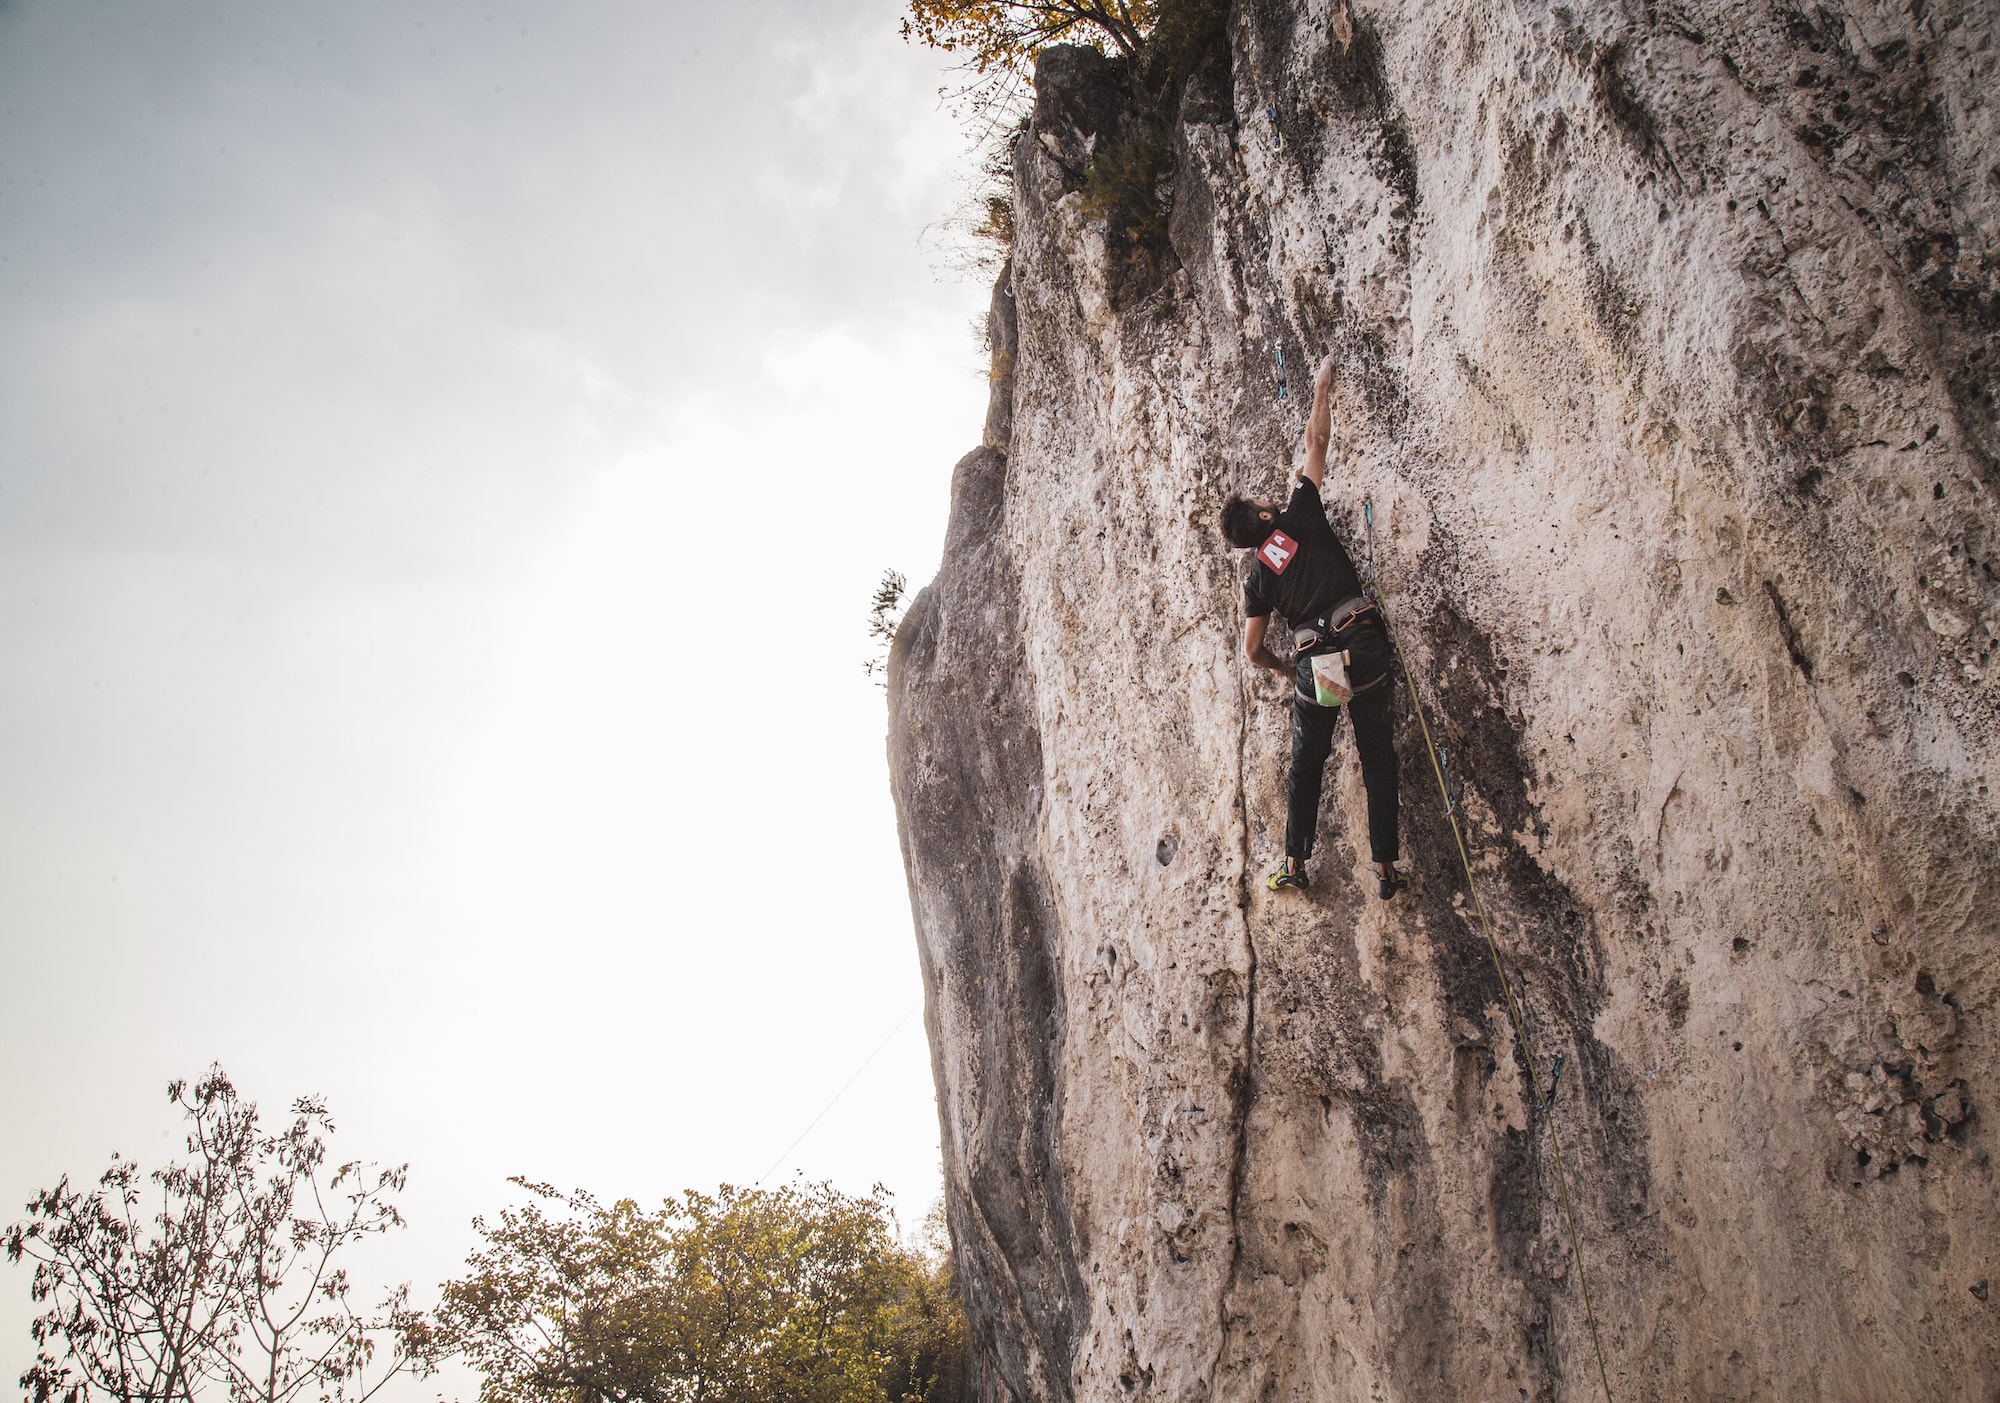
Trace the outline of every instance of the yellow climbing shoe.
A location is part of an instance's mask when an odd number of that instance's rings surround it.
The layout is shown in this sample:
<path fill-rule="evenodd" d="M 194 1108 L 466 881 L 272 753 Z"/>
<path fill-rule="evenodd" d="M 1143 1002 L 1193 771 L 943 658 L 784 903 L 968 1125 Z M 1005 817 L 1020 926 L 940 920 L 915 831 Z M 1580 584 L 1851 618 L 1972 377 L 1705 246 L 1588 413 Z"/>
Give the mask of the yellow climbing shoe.
<path fill-rule="evenodd" d="M 1267 878 L 1267 888 L 1274 893 L 1290 888 L 1303 890 L 1309 888 L 1310 883 L 1303 866 L 1294 864 L 1292 859 L 1288 859 Z"/>

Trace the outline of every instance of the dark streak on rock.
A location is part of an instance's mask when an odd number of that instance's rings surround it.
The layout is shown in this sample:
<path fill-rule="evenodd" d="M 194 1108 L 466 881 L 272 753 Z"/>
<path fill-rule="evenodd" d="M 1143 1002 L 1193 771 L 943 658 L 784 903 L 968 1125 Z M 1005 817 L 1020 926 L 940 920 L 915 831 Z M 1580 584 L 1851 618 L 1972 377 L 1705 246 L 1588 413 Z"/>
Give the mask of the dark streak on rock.
<path fill-rule="evenodd" d="M 1792 661 L 1806 680 L 1811 681 L 1813 677 L 1813 664 L 1805 649 L 1786 602 L 1774 582 L 1767 580 L 1762 585 L 1774 607 L 1776 618 L 1785 647 Z"/>

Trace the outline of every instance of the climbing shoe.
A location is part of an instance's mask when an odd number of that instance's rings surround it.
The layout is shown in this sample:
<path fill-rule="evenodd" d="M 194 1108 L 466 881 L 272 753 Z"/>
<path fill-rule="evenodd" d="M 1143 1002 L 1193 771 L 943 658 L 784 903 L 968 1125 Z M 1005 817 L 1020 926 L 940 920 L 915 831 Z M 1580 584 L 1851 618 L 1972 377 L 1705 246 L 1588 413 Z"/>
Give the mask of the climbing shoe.
<path fill-rule="evenodd" d="M 1267 888 L 1274 893 L 1290 888 L 1303 890 L 1309 888 L 1310 883 L 1303 866 L 1294 866 L 1288 861 L 1277 868 L 1267 879 Z"/>
<path fill-rule="evenodd" d="M 1391 900 L 1400 892 L 1410 890 L 1411 882 L 1409 875 L 1392 868 L 1389 877 L 1379 877 L 1378 890 L 1379 897 L 1384 900 Z"/>

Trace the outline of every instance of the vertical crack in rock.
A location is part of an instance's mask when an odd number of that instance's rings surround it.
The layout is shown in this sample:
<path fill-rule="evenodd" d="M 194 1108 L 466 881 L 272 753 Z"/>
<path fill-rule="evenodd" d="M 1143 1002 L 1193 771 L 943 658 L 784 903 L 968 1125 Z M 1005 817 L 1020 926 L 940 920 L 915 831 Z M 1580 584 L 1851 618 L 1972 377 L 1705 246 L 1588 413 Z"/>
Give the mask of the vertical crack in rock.
<path fill-rule="evenodd" d="M 1245 1014 L 1239 1063 L 1230 1088 L 1232 1142 L 1227 1197 L 1230 1246 L 1228 1269 L 1217 1304 L 1216 1347 L 1205 1374 L 1209 1398 L 1225 1397 L 1221 1378 L 1232 1330 L 1231 1313 L 1244 1259 L 1244 1198 L 1247 1188 L 1251 1112 L 1256 1090 L 1256 1051 L 1258 990 L 1258 960 L 1254 918 L 1256 867 L 1250 844 L 1251 816 L 1248 800 L 1246 753 L 1253 699 L 1245 686 L 1246 663 L 1232 660 L 1238 719 L 1235 775 L 1240 842 L 1237 910 L 1247 961 Z"/>

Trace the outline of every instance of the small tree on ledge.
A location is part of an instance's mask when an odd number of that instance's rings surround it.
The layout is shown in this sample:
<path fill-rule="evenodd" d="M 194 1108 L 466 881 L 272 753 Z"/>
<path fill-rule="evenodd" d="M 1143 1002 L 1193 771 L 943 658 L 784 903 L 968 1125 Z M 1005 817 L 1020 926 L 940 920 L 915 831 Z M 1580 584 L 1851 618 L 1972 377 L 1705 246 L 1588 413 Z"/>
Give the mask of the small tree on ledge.
<path fill-rule="evenodd" d="M 960 67 L 968 79 L 955 96 L 968 102 L 971 115 L 985 119 L 988 137 L 1020 118 L 1022 100 L 1032 80 L 1036 54 L 1056 44 L 1077 44 L 1127 60 L 1139 91 L 1154 97 L 1177 88 L 1207 54 L 1223 45 L 1230 0 L 911 0 L 900 29 L 904 39 L 964 57 Z"/>
<path fill-rule="evenodd" d="M 1032 77 L 1035 55 L 1052 44 L 1075 43 L 1135 59 L 1158 18 L 1159 0 L 910 0 L 909 11 L 900 24 L 903 38 L 947 53 L 962 54 L 966 83 L 954 96 L 967 105 L 960 113 L 984 122 L 988 138 L 1014 121 Z"/>

